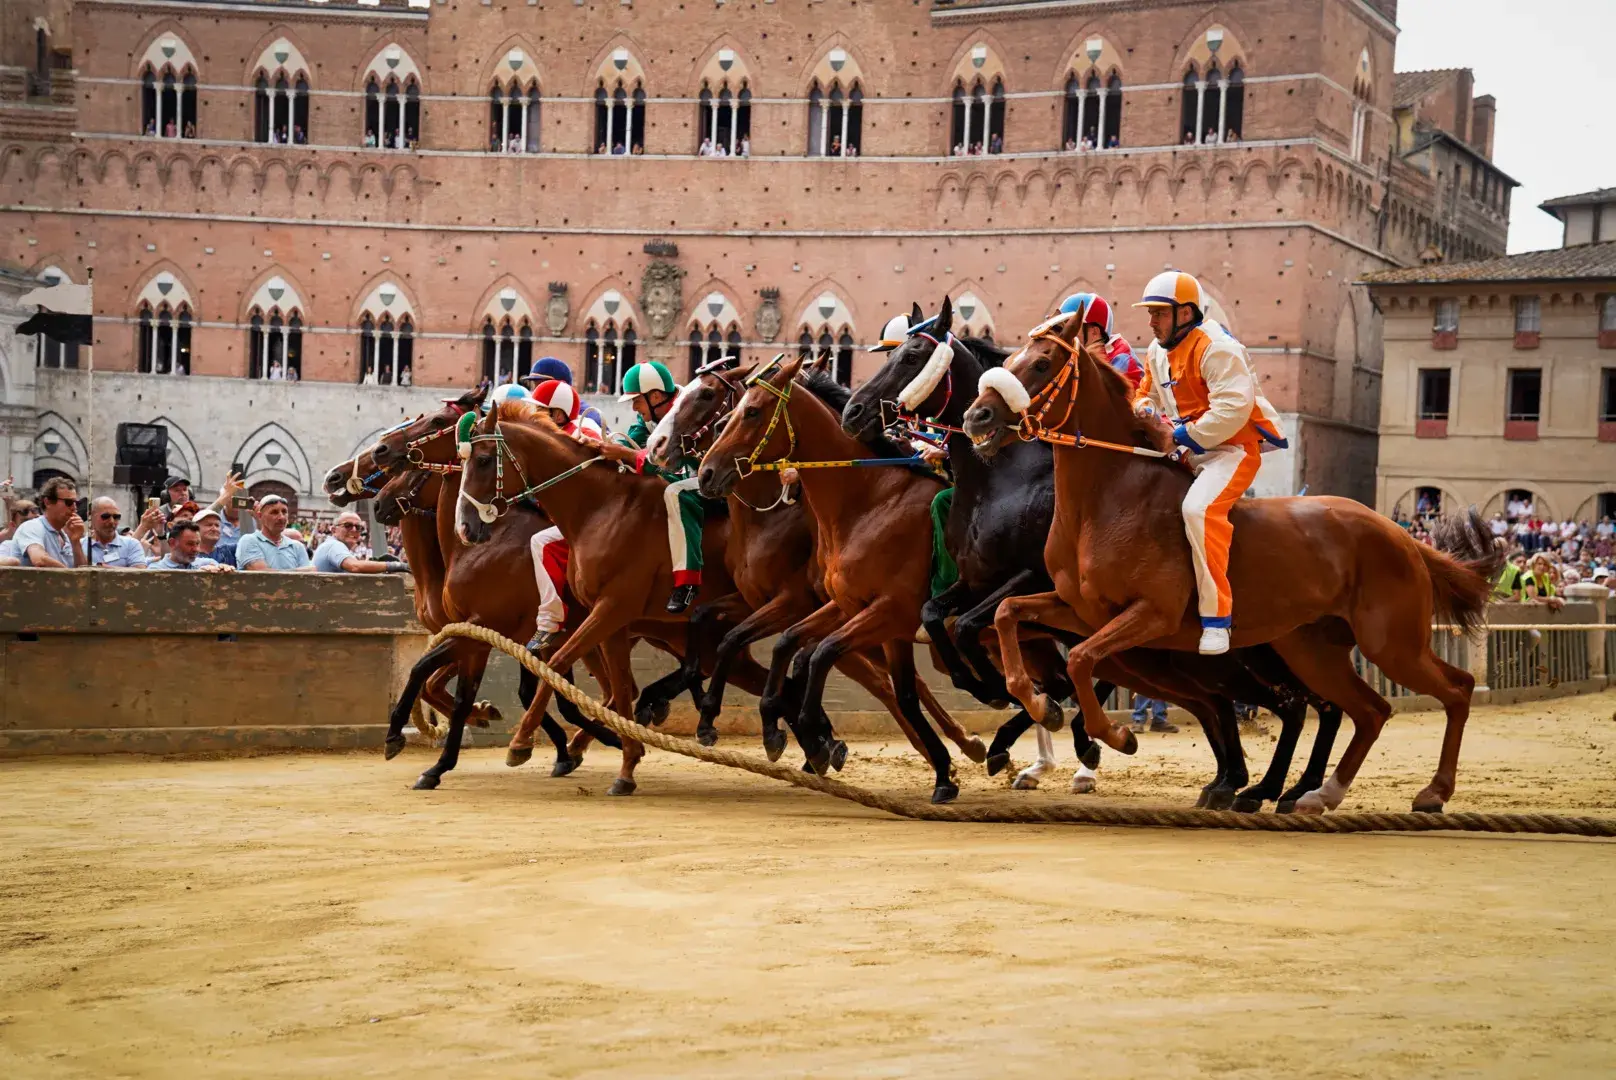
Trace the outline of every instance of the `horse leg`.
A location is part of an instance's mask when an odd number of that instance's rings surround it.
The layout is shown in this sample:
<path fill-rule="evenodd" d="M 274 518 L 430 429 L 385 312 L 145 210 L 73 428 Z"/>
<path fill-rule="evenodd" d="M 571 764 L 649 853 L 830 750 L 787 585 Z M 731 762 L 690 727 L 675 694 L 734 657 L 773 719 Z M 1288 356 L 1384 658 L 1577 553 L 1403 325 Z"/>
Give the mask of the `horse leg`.
<path fill-rule="evenodd" d="M 458 650 L 457 663 L 459 669 L 454 706 L 445 745 L 437 762 L 422 773 L 413 786 L 414 790 L 431 790 L 438 787 L 443 774 L 456 767 L 467 720 L 472 710 L 488 658 L 489 647 L 478 643 L 470 643 Z"/>
<path fill-rule="evenodd" d="M 1342 709 L 1332 703 L 1327 703 L 1317 709 L 1319 720 L 1318 729 L 1309 759 L 1297 783 L 1278 797 L 1276 801 L 1276 813 L 1289 813 L 1293 811 L 1297 800 L 1303 795 L 1320 787 L 1324 781 L 1333 747 L 1342 719 Z"/>
<path fill-rule="evenodd" d="M 956 619 L 954 633 L 958 651 L 976 671 L 981 691 L 975 695 L 983 703 L 993 705 L 1003 703 L 1010 695 L 1003 675 L 982 640 L 983 634 L 993 623 L 998 606 L 1006 598 L 1023 594 L 1048 579 L 1043 575 L 1024 570 L 1014 576 Z"/>
<path fill-rule="evenodd" d="M 987 749 L 980 737 L 965 730 L 947 711 L 925 682 L 917 676 L 917 691 L 925 710 L 945 736 L 958 747 L 972 762 L 981 763 L 986 760 Z"/>
<path fill-rule="evenodd" d="M 443 717 L 448 718 L 453 712 L 453 695 L 447 690 L 447 683 L 454 677 L 455 672 L 452 666 L 445 666 L 432 673 L 427 679 L 420 692 L 420 699 Z"/>
<path fill-rule="evenodd" d="M 890 597 L 880 597 L 859 611 L 823 638 L 813 649 L 806 664 L 799 715 L 799 726 L 805 729 L 811 724 L 817 724 L 825 682 L 834 663 L 845 655 L 889 639 L 895 622 L 895 603 Z M 909 652 L 911 676 L 910 692 L 914 694 L 912 641 Z M 810 760 L 821 776 L 826 773 L 816 758 L 810 754 Z"/>
<path fill-rule="evenodd" d="M 1360 678 L 1354 668 L 1349 650 L 1333 643 L 1313 640 L 1302 630 L 1272 643 L 1275 649 L 1303 683 L 1316 694 L 1338 704 L 1354 722 L 1353 735 L 1334 772 L 1319 788 L 1308 792 L 1297 799 L 1294 808 L 1297 812 L 1318 814 L 1339 806 L 1391 712 L 1389 703 Z"/>
<path fill-rule="evenodd" d="M 1019 625 L 1025 622 L 1034 622 L 1059 624 L 1076 616 L 1057 592 L 1049 592 L 1035 595 L 1011 597 L 999 603 L 993 622 L 998 635 L 1007 689 L 1036 722 L 1052 730 L 1058 730 L 1065 722 L 1058 703 L 1036 690 L 1026 668 L 1019 640 Z"/>
<path fill-rule="evenodd" d="M 1239 722 L 1230 699 L 1219 696 L 1210 701 L 1210 727 L 1205 719 L 1202 725 L 1207 734 L 1209 743 L 1214 743 L 1214 753 L 1218 763 L 1218 771 L 1212 783 L 1202 790 L 1206 808 L 1216 810 L 1230 809 L 1238 793 L 1250 781 L 1238 728 Z"/>
<path fill-rule="evenodd" d="M 1152 601 L 1141 597 L 1132 601 L 1119 613 L 1094 633 L 1072 648 L 1068 657 L 1068 669 L 1085 713 L 1085 727 L 1089 734 L 1115 749 L 1130 754 L 1137 750 L 1137 741 L 1127 724 L 1113 726 L 1100 708 L 1099 700 L 1093 694 L 1091 675 L 1096 663 L 1117 653 L 1168 635 L 1176 630 L 1182 613 L 1165 614 Z"/>
<path fill-rule="evenodd" d="M 1416 692 L 1430 694 L 1442 702 L 1447 718 L 1438 766 L 1430 783 L 1415 796 L 1412 809 L 1416 812 L 1440 813 L 1455 791 L 1457 763 L 1475 683 L 1474 676 L 1441 659 L 1427 646 L 1418 652 L 1395 650 L 1369 658 L 1379 666 L 1384 658 L 1390 661 L 1390 668 L 1380 667 L 1388 678 Z"/>
<path fill-rule="evenodd" d="M 413 706 L 429 676 L 453 663 L 456 639 L 446 639 L 423 655 L 413 666 L 398 700 L 391 711 L 384 747 L 385 758 L 390 760 L 403 750 L 406 740 L 401 732 Z M 454 711 L 451 706 L 449 715 Z"/>
<path fill-rule="evenodd" d="M 925 746 L 908 728 L 897 699 L 895 690 L 883 658 L 877 661 L 864 651 L 845 655 L 837 660 L 835 666 L 848 677 L 863 688 L 886 707 L 909 739 L 912 747 L 923 757 L 926 753 Z"/>
<path fill-rule="evenodd" d="M 608 691 L 607 706 L 622 714 L 633 702 L 635 697 L 631 658 L 631 643 L 626 633 L 620 629 L 606 638 L 601 649 L 606 668 Z M 608 795 L 625 796 L 633 794 L 638 787 L 633 772 L 644 755 L 644 744 L 634 739 L 624 739 L 619 775 L 608 790 Z"/>
<path fill-rule="evenodd" d="M 934 804 L 952 802 L 958 795 L 958 788 L 952 777 L 952 765 L 947 751 L 940 739 L 921 713 L 915 682 L 916 677 L 912 642 L 905 640 L 893 640 L 885 643 L 883 647 L 902 713 L 915 735 L 926 746 L 926 756 L 934 768 L 936 782 L 931 800 Z"/>
<path fill-rule="evenodd" d="M 626 664 L 627 643 L 621 632 L 627 620 L 620 614 L 628 606 L 621 599 L 608 593 L 597 600 L 578 626 L 552 655 L 549 665 L 557 670 L 569 670 L 576 659 L 583 659 L 611 701 L 616 702 L 620 713 L 631 705 L 634 696 L 632 670 Z M 632 739 L 622 739 L 623 767 L 618 783 L 613 785 L 613 794 L 629 794 L 633 789 L 632 769 L 643 754 L 643 745 Z M 600 657 L 591 656 L 599 647 Z M 626 781 L 626 790 L 617 790 Z"/>
<path fill-rule="evenodd" d="M 1025 710 L 1021 709 L 999 727 L 988 749 L 986 765 L 988 775 L 993 776 L 1004 770 L 1010 763 L 1010 749 L 1027 729 L 1035 726 L 1030 716 Z"/>
<path fill-rule="evenodd" d="M 784 694 L 787 671 L 797 653 L 809 639 L 818 640 L 837 627 L 846 618 L 839 606 L 832 602 L 824 605 L 780 634 L 774 647 L 768 675 L 758 706 L 765 730 L 765 749 L 771 761 L 777 760 L 784 749 L 784 737 L 778 733 L 778 720 L 785 717 L 809 760 L 828 759 L 830 749 L 814 746 L 817 740 L 796 726 L 800 708 L 792 708 Z M 767 736 L 771 728 L 777 737 L 772 742 Z"/>
<path fill-rule="evenodd" d="M 920 618 L 943 669 L 950 677 L 954 687 L 986 703 L 988 690 L 979 679 L 978 675 L 961 655 L 947 629 L 946 619 L 970 606 L 971 587 L 962 580 L 956 582 L 922 605 Z"/>
<path fill-rule="evenodd" d="M 1282 727 L 1270 764 L 1262 779 L 1256 784 L 1241 791 L 1234 801 L 1233 809 L 1248 813 L 1259 812 L 1266 800 L 1279 800 L 1305 720 L 1307 705 L 1305 700 L 1297 698 L 1282 703 L 1276 702 L 1275 714 L 1280 720 Z"/>
<path fill-rule="evenodd" d="M 576 762 L 581 764 L 584 753 L 591 740 L 613 749 L 622 750 L 622 742 L 615 733 L 583 715 L 580 709 L 564 695 L 556 694 L 557 707 L 566 722 L 579 729 L 569 744 L 569 756 Z M 607 685 L 604 663 L 599 649 L 592 651 L 583 658 L 584 666 L 602 687 Z M 572 670 L 571 666 L 562 673 L 569 684 L 576 685 Z"/>
<path fill-rule="evenodd" d="M 771 633 L 778 633 L 796 620 L 793 613 L 801 610 L 800 594 L 794 591 L 779 593 L 750 614 L 726 634 L 717 646 L 712 671 L 699 706 L 698 740 L 707 746 L 717 741 L 714 723 L 720 713 L 731 667 L 738 657 L 744 655 L 751 644 Z M 785 738 L 778 733 L 778 718 L 762 718 L 765 745 L 777 744 L 783 750 Z"/>
<path fill-rule="evenodd" d="M 1053 736 L 1047 729 L 1036 725 L 1037 759 L 1018 774 L 1012 785 L 1016 790 L 1031 790 L 1039 787 L 1041 778 L 1057 768 L 1058 762 L 1055 754 Z"/>

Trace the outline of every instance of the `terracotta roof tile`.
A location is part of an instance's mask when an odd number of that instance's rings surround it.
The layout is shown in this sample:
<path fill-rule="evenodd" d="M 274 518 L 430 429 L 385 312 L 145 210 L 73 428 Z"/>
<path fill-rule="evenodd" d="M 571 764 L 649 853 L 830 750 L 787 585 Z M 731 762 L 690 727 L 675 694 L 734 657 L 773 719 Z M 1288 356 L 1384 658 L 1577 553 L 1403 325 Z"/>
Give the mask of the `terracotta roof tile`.
<path fill-rule="evenodd" d="M 1379 272 L 1362 277 L 1358 283 L 1374 286 L 1385 285 L 1545 281 L 1592 279 L 1616 279 L 1616 241 L 1546 250 L 1477 261 L 1446 263 Z"/>
<path fill-rule="evenodd" d="M 1401 72 L 1394 73 L 1394 106 L 1411 105 L 1453 79 L 1462 69 L 1432 69 L 1423 71 Z"/>

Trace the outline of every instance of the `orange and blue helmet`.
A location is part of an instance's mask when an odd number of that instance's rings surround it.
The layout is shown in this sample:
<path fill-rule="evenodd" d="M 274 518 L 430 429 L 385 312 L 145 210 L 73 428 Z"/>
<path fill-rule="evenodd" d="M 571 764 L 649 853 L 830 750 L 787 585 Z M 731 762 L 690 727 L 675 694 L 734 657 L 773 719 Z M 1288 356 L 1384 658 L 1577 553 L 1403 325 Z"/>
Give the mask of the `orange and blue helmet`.
<path fill-rule="evenodd" d="M 1149 281 L 1145 287 L 1141 301 L 1134 307 L 1146 307 L 1192 305 L 1199 311 L 1204 312 L 1206 307 L 1202 289 L 1196 278 L 1185 272 L 1170 270 L 1158 274 Z"/>

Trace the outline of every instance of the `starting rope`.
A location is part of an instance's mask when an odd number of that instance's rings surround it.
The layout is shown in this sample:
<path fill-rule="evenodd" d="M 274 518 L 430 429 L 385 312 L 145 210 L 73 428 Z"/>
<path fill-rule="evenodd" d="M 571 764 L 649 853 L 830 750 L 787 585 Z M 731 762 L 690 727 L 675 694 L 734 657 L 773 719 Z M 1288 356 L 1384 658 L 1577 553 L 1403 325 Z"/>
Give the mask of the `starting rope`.
<path fill-rule="evenodd" d="M 589 717 L 622 738 L 638 741 L 650 747 L 777 780 L 912 820 L 972 823 L 1075 824 L 1307 833 L 1418 832 L 1448 831 L 1616 837 L 1616 819 L 1543 813 L 1434 813 L 1358 812 L 1312 815 L 1089 805 L 1032 805 L 1013 807 L 939 805 L 878 793 L 749 754 L 703 746 L 696 741 L 670 736 L 620 716 L 567 680 L 517 642 L 478 624 L 452 623 L 430 638 L 428 649 L 451 637 L 476 640 L 505 652 Z"/>

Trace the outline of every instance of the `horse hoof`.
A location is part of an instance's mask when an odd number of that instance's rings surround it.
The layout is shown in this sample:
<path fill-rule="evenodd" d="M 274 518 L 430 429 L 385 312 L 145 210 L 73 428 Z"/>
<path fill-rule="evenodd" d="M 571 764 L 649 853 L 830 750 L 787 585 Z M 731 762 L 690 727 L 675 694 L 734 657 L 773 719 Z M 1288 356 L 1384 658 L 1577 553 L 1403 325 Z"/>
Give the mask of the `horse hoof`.
<path fill-rule="evenodd" d="M 987 759 L 987 748 L 980 738 L 973 736 L 961 745 L 962 750 L 970 760 L 976 763 L 984 763 Z"/>
<path fill-rule="evenodd" d="M 1081 774 L 1076 774 L 1073 778 L 1071 784 L 1071 794 L 1090 794 L 1096 790 L 1096 781 L 1094 777 Z"/>
<path fill-rule="evenodd" d="M 1125 737 L 1123 746 L 1119 748 L 1119 752 L 1130 757 L 1138 752 L 1138 741 L 1136 735 L 1130 730 L 1125 730 Z"/>
<path fill-rule="evenodd" d="M 660 725 L 667 719 L 669 712 L 669 703 L 664 700 L 656 700 L 642 704 L 636 711 L 636 721 L 643 726 L 655 727 Z"/>
<path fill-rule="evenodd" d="M 945 804 L 953 801 L 958 797 L 959 789 L 954 783 L 945 783 L 936 785 L 930 801 L 934 804 Z"/>
<path fill-rule="evenodd" d="M 787 745 L 787 737 L 784 731 L 777 729 L 770 731 L 765 731 L 763 735 L 764 748 L 769 761 L 774 762 L 779 760 Z"/>
<path fill-rule="evenodd" d="M 830 764 L 832 769 L 838 772 L 842 771 L 848 755 L 848 747 L 844 741 L 838 740 L 832 746 L 830 757 Z"/>
<path fill-rule="evenodd" d="M 387 736 L 384 747 L 384 760 L 390 760 L 397 756 L 404 749 L 406 742 L 404 735 L 400 734 Z"/>
<path fill-rule="evenodd" d="M 831 755 L 827 747 L 819 753 L 805 759 L 805 771 L 810 771 L 821 777 L 827 776 L 831 769 Z"/>
<path fill-rule="evenodd" d="M 423 773 L 414 784 L 412 790 L 434 790 L 440 785 L 440 778 L 430 773 Z"/>
<path fill-rule="evenodd" d="M 1101 751 L 1099 742 L 1090 742 L 1088 748 L 1079 755 L 1079 761 L 1087 768 L 1092 770 L 1098 768 L 1101 760 Z"/>
<path fill-rule="evenodd" d="M 569 775 L 578 768 L 581 763 L 578 759 L 570 758 L 564 759 L 558 759 L 554 762 L 551 773 L 551 777 L 563 777 Z"/>
<path fill-rule="evenodd" d="M 1431 799 L 1416 798 L 1412 807 L 1414 813 L 1439 814 L 1444 813 L 1444 803 L 1432 797 Z"/>
<path fill-rule="evenodd" d="M 1008 752 L 997 752 L 988 755 L 985 762 L 987 775 L 996 776 L 1010 765 L 1010 756 Z"/>
<path fill-rule="evenodd" d="M 1015 790 L 1035 790 L 1041 785 L 1038 777 L 1029 773 L 1024 771 L 1013 780 L 1012 787 Z"/>
<path fill-rule="evenodd" d="M 1327 811 L 1328 807 L 1319 791 L 1313 791 L 1305 794 L 1295 801 L 1294 812 L 1298 814 L 1321 815 Z"/>
<path fill-rule="evenodd" d="M 1253 797 L 1242 794 L 1235 798 L 1231 807 L 1235 812 L 1244 813 L 1260 813 L 1264 799 L 1260 797 Z"/>
<path fill-rule="evenodd" d="M 1295 800 L 1281 800 L 1276 803 L 1275 813 L 1280 814 L 1292 814 L 1295 810 Z"/>
<path fill-rule="evenodd" d="M 709 747 L 715 745 L 719 740 L 719 736 L 715 728 L 711 726 L 699 727 L 696 734 L 698 742 L 702 745 Z"/>
<path fill-rule="evenodd" d="M 1208 791 L 1202 790 L 1194 804 L 1194 808 L 1199 809 L 1203 809 L 1207 808 L 1210 799 L 1210 795 Z"/>
<path fill-rule="evenodd" d="M 1060 706 L 1055 700 L 1044 694 L 1040 694 L 1034 699 L 1038 714 L 1036 718 L 1038 723 L 1047 730 L 1051 732 L 1059 732 L 1064 727 L 1065 721 L 1064 713 Z"/>
<path fill-rule="evenodd" d="M 638 789 L 635 781 L 619 777 L 613 783 L 606 793 L 611 796 L 630 796 Z"/>
<path fill-rule="evenodd" d="M 487 726 L 487 722 L 496 722 L 502 720 L 502 714 L 498 707 L 488 700 L 478 701 L 478 708 L 480 709 L 485 720 L 484 724 L 479 726 Z"/>
<path fill-rule="evenodd" d="M 505 762 L 508 767 L 518 767 L 527 763 L 533 755 L 533 750 L 531 746 L 526 747 L 512 746 L 507 749 Z"/>
<path fill-rule="evenodd" d="M 1233 806 L 1237 792 L 1230 790 L 1217 790 L 1210 793 L 1205 804 L 1206 809 L 1216 811 L 1228 810 Z"/>

